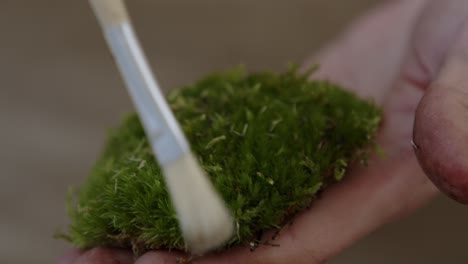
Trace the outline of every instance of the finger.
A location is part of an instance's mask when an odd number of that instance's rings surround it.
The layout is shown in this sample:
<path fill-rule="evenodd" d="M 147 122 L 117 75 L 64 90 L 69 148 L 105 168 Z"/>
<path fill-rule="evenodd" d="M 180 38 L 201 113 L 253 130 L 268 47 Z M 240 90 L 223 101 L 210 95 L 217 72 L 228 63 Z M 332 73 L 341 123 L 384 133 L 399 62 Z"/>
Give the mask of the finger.
<path fill-rule="evenodd" d="M 370 14 L 359 19 L 340 37 L 316 56 L 306 62 L 304 68 L 308 68 L 317 63 L 321 66 L 314 78 L 329 79 L 354 91 L 360 96 L 374 98 L 377 103 L 381 103 L 386 93 L 393 83 L 397 75 L 410 40 L 414 24 L 426 0 L 412 0 L 410 1 L 391 1 L 373 10 Z"/>
<path fill-rule="evenodd" d="M 68 251 L 58 260 L 58 264 L 73 264 L 76 259 L 85 251 L 77 249 L 73 249 Z"/>
<path fill-rule="evenodd" d="M 413 60 L 422 67 L 414 67 L 410 72 L 414 83 L 419 84 L 421 88 L 430 87 L 419 104 L 415 119 L 413 139 L 415 143 L 417 156 L 421 165 L 426 173 L 441 190 L 459 202 L 468 203 L 468 163 L 465 159 L 468 155 L 468 76 L 468 25 L 465 21 L 468 17 L 468 2 L 461 0 L 452 0 L 450 1 L 434 1 L 429 7 L 421 26 L 426 32 L 416 32 L 420 35 L 418 47 L 424 47 L 415 53 L 420 60 Z"/>
<path fill-rule="evenodd" d="M 418 108 L 414 131 L 414 140 L 418 148 L 416 152 L 422 166 L 428 175 L 439 188 L 451 197 L 460 202 L 468 204 L 468 77 L 468 26 L 466 26 L 460 37 L 448 55 L 447 60 L 421 102 Z"/>
<path fill-rule="evenodd" d="M 134 263 L 134 259 L 133 254 L 131 251 L 121 249 L 99 248 L 94 248 L 86 251 L 73 262 L 69 263 L 78 264 L 130 264 Z"/>
<path fill-rule="evenodd" d="M 246 247 L 239 247 L 221 254 L 215 254 L 194 260 L 194 264 L 208 264 L 223 263 L 227 264 L 266 263 L 273 264 L 278 263 L 313 264 L 322 263 L 338 253 L 355 241 L 371 232 L 381 225 L 405 215 L 419 206 L 435 193 L 435 189 L 421 170 L 414 156 L 410 154 L 398 158 L 401 160 L 389 160 L 377 162 L 373 162 L 373 166 L 363 171 L 356 171 L 359 177 L 350 177 L 341 184 L 329 191 L 308 210 L 299 215 L 291 226 L 285 229 L 274 242 L 280 247 L 261 246 L 252 252 Z M 162 263 L 174 263 L 176 256 L 161 252 L 151 252 L 138 261 L 137 264 Z"/>

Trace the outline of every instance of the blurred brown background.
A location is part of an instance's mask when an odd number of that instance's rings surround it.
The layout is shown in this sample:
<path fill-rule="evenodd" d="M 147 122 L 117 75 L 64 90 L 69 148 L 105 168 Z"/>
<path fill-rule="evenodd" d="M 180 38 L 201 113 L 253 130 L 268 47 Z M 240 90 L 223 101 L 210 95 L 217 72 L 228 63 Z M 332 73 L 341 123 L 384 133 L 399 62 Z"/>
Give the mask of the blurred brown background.
<path fill-rule="evenodd" d="M 68 186 L 81 184 L 102 147 L 107 127 L 117 124 L 122 114 L 133 109 L 86 1 L 42 0 L 0 0 L 0 263 L 53 263 L 68 245 L 51 237 L 59 226 L 66 227 L 65 197 Z M 130 7 L 141 39 L 163 87 L 173 87 L 190 82 L 213 70 L 220 70 L 241 63 L 254 70 L 261 69 L 282 70 L 289 61 L 300 62 L 333 37 L 353 18 L 379 2 L 375 0 L 292 0 L 288 1 L 262 0 L 221 1 L 217 0 L 131 0 Z M 412 217 L 386 227 L 351 248 L 330 263 L 336 264 L 413 263 L 468 263 L 467 238 L 468 209 L 441 197 Z"/>

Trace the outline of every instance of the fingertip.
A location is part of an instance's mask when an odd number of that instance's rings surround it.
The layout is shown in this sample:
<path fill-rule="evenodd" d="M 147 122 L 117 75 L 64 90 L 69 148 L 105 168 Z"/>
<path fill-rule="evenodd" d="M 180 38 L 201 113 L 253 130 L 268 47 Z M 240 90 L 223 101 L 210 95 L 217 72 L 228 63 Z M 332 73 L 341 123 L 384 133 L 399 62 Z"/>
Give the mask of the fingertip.
<path fill-rule="evenodd" d="M 463 95 L 456 92 L 458 90 L 438 84 L 430 88 L 419 104 L 416 113 L 413 133 L 413 137 L 415 152 L 419 162 L 425 173 L 440 190 L 455 200 L 461 203 L 468 204 L 468 165 L 466 158 L 468 155 L 468 142 L 465 140 L 468 135 L 468 116 L 465 104 L 468 100 L 468 98 L 463 98 Z"/>

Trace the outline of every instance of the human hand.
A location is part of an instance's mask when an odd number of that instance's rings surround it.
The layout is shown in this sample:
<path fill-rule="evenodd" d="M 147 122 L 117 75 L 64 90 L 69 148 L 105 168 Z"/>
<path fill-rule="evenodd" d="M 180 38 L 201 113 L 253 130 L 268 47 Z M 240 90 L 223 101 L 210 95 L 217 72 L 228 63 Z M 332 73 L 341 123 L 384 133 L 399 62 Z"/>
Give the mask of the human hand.
<path fill-rule="evenodd" d="M 464 22 L 468 15 L 468 2 L 464 0 L 409 0 L 405 1 L 390 1 L 355 23 L 341 38 L 314 57 L 311 63 L 319 62 L 322 66 L 314 78 L 329 79 L 351 89 L 361 96 L 374 98 L 384 109 L 384 122 L 378 137 L 378 142 L 386 154 L 385 158 L 372 157 L 367 168 L 355 168 L 345 180 L 329 190 L 308 210 L 299 215 L 292 226 L 281 234 L 276 241 L 281 247 L 261 247 L 251 253 L 247 248 L 235 248 L 221 254 L 206 256 L 195 261 L 200 264 L 221 263 L 322 263 L 359 239 L 381 226 L 407 215 L 423 205 L 438 193 L 421 168 L 411 146 L 414 130 L 414 140 L 421 165 L 436 184 L 459 201 L 468 202 L 468 168 L 463 162 L 468 146 L 463 136 L 468 134 L 468 128 L 463 122 L 468 101 L 468 84 L 463 83 L 463 70 L 468 68 L 468 28 Z M 87 252 L 73 251 L 61 263 L 69 264 L 118 263 L 132 263 L 130 252 L 107 249 L 93 249 Z M 147 253 L 138 259 L 136 263 L 173 263 L 180 254 L 156 251 Z"/>

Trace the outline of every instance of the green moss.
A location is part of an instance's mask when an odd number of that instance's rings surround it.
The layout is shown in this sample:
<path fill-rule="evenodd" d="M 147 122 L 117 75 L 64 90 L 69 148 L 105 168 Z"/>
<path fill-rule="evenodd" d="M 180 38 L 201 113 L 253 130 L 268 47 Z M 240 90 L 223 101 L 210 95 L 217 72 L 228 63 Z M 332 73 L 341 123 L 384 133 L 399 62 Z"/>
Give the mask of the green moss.
<path fill-rule="evenodd" d="M 308 81 L 308 74 L 301 75 L 293 69 L 281 74 L 268 73 L 248 74 L 240 67 L 230 71 L 211 75 L 195 84 L 176 91 L 167 98 L 202 165 L 230 208 L 236 220 L 237 232 L 226 247 L 255 241 L 262 230 L 274 228 L 280 229 L 294 214 L 309 206 L 323 189 L 344 177 L 350 163 L 365 161 L 369 144 L 374 144 L 373 137 L 379 125 L 381 112 L 373 103 L 362 100 L 337 86 L 323 81 Z M 131 113 L 120 127 L 112 131 L 103 155 L 94 168 L 87 182 L 68 206 L 71 220 L 68 236 L 74 245 L 83 248 L 97 246 L 131 247 L 137 252 L 159 248 L 184 249 L 184 243 L 178 228 L 176 216 L 169 199 L 159 167 L 155 161 L 141 125 L 136 115 Z"/>

